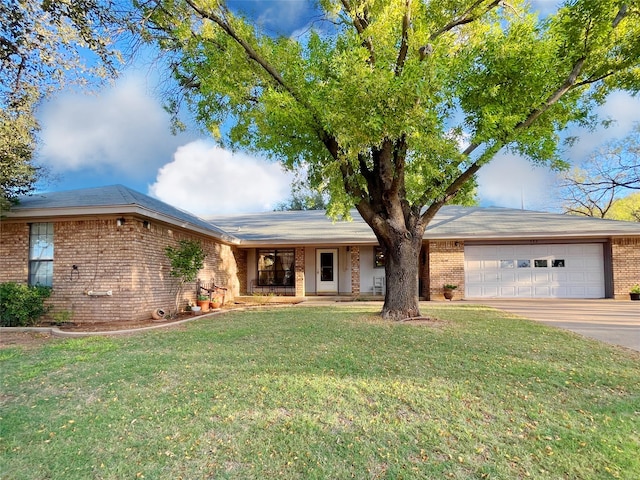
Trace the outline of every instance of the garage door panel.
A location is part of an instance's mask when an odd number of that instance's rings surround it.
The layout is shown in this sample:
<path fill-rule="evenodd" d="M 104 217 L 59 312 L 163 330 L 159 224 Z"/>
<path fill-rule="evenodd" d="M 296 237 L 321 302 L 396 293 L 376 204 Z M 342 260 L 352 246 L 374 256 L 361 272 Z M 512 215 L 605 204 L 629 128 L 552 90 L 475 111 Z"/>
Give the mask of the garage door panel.
<path fill-rule="evenodd" d="M 549 247 L 545 245 L 536 245 L 531 248 L 531 252 L 535 257 L 545 256 L 549 254 Z"/>
<path fill-rule="evenodd" d="M 517 275 L 514 271 L 510 270 L 508 271 L 502 270 L 499 275 L 502 282 L 508 282 L 515 283 L 517 280 Z"/>
<path fill-rule="evenodd" d="M 533 282 L 537 284 L 544 283 L 548 283 L 551 281 L 550 274 L 549 272 L 541 271 L 537 270 L 533 273 L 532 278 L 533 276 Z"/>
<path fill-rule="evenodd" d="M 551 297 L 552 287 L 548 285 L 536 285 L 533 289 L 533 297 Z"/>
<path fill-rule="evenodd" d="M 582 271 L 583 272 L 569 272 L 567 276 L 567 279 L 569 282 L 580 283 L 587 281 L 586 276 L 586 272 Z"/>
<path fill-rule="evenodd" d="M 466 297 L 579 298 L 604 298 L 604 261 L 602 244 L 539 244 L 527 245 L 465 246 L 465 293 Z"/>
<path fill-rule="evenodd" d="M 551 281 L 556 284 L 561 282 L 563 283 L 569 280 L 569 275 L 564 271 L 553 271 L 551 274 Z"/>

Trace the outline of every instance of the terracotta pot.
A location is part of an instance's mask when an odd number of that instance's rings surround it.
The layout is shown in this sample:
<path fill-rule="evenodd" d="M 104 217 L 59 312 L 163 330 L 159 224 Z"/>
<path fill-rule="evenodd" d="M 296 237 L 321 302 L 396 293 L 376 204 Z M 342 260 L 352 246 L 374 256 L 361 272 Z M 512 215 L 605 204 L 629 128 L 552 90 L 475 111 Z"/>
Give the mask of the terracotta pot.
<path fill-rule="evenodd" d="M 210 301 L 208 300 L 198 300 L 197 303 L 197 305 L 201 307 L 201 311 L 204 312 L 208 312 L 210 309 Z"/>
<path fill-rule="evenodd" d="M 451 301 L 454 295 L 454 290 L 452 289 L 444 289 L 443 294 L 444 292 L 444 298 Z"/>
<path fill-rule="evenodd" d="M 221 302 L 217 301 L 213 301 L 215 302 L 211 302 L 211 309 L 217 309 L 221 307 Z"/>

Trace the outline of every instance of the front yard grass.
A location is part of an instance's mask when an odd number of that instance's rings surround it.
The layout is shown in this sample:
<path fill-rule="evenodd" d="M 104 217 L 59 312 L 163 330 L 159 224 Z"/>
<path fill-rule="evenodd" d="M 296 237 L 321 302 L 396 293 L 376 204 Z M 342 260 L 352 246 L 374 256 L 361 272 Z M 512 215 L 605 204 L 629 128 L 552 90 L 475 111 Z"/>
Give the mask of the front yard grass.
<path fill-rule="evenodd" d="M 377 318 L 370 306 L 338 304 L 334 307 L 291 307 L 260 311 L 234 312 L 169 330 L 132 336 L 55 340 L 41 346 L 0 348 L 0 479 L 268 479 L 430 479 L 573 479 L 640 478 L 640 355 L 477 306 L 425 306 L 422 312 L 446 321 L 432 325 L 388 323 Z"/>

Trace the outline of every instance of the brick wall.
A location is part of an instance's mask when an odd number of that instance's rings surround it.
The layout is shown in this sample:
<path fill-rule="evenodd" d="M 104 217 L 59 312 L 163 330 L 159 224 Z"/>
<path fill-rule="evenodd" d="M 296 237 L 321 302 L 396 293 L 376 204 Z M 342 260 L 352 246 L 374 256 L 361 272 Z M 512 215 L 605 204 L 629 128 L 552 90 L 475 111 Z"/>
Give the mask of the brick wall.
<path fill-rule="evenodd" d="M 231 249 L 235 260 L 237 272 L 238 293 L 246 294 L 249 292 L 248 281 L 248 251 L 239 249 L 235 247 Z"/>
<path fill-rule="evenodd" d="M 295 250 L 295 296 L 305 296 L 305 247 L 296 247 Z"/>
<path fill-rule="evenodd" d="M 235 297 L 239 290 L 236 262 L 231 247 L 220 244 L 208 238 L 153 221 L 146 229 L 141 218 L 128 216 L 123 226 L 117 226 L 115 217 L 54 222 L 54 250 L 53 291 L 49 302 L 52 306 L 52 312 L 72 312 L 72 321 L 87 323 L 114 320 L 138 320 L 150 317 L 156 307 L 167 311 L 175 309 L 176 281 L 169 275 L 170 265 L 164 249 L 169 245 L 176 246 L 181 239 L 192 239 L 200 241 L 207 255 L 204 268 L 198 275 L 204 281 L 214 281 L 217 285 L 229 288 L 227 299 Z M 2 223 L 0 239 L 1 281 L 14 281 L 27 282 L 28 268 L 28 223 Z M 180 304 L 183 308 L 189 300 L 195 300 L 195 282 L 187 285 Z M 88 296 L 87 291 L 102 292 L 111 291 L 112 295 Z"/>
<path fill-rule="evenodd" d="M 351 272 L 351 293 L 354 295 L 360 295 L 360 248 L 357 246 L 350 246 Z"/>
<path fill-rule="evenodd" d="M 614 298 L 618 299 L 629 300 L 629 289 L 636 284 L 640 284 L 640 238 L 620 238 L 612 240 L 613 274 Z"/>
<path fill-rule="evenodd" d="M 29 226 L 25 223 L 14 223 L 0 222 L 0 282 L 6 282 L 11 281 L 21 283 L 28 283 L 28 278 L 29 235 Z"/>
<path fill-rule="evenodd" d="M 426 290 L 428 300 L 443 300 L 443 284 L 454 284 L 458 286 L 454 293 L 454 299 L 461 299 L 464 294 L 464 242 L 460 241 L 431 241 L 428 245 L 427 253 L 428 257 L 427 263 L 428 263 L 426 283 L 422 280 Z"/>

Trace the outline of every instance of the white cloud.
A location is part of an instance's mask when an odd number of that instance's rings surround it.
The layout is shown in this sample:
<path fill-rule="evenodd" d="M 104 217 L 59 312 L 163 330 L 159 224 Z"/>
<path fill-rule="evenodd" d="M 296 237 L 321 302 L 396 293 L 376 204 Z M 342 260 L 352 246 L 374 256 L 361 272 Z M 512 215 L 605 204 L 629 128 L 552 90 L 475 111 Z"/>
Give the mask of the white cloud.
<path fill-rule="evenodd" d="M 123 79 L 97 95 L 69 93 L 58 97 L 43 106 L 40 113 L 42 128 L 41 136 L 42 144 L 39 154 L 39 161 L 56 172 L 90 170 L 122 174 L 131 178 L 140 178 L 167 162 L 177 146 L 185 142 L 185 137 L 179 138 L 171 135 L 168 115 L 157 101 L 147 94 L 143 80 L 134 76 Z"/>
<path fill-rule="evenodd" d="M 556 184 L 557 174 L 546 167 L 534 165 L 524 158 L 510 154 L 500 154 L 487 165 L 482 167 L 478 174 L 478 193 L 482 205 L 491 205 L 514 208 L 522 208 L 533 210 L 555 210 L 559 209 Z M 606 103 L 596 112 L 603 119 L 610 118 L 616 121 L 608 128 L 599 127 L 594 131 L 575 128 L 568 133 L 579 136 L 579 141 L 571 148 L 567 150 L 565 159 L 574 164 L 578 164 L 597 148 L 609 141 L 622 138 L 629 133 L 634 123 L 640 121 L 640 99 L 631 97 L 622 91 L 610 95 Z"/>
<path fill-rule="evenodd" d="M 195 141 L 178 148 L 174 155 L 174 160 L 160 169 L 155 182 L 149 188 L 149 194 L 165 202 L 203 217 L 208 215 L 247 212 L 271 211 L 277 204 L 284 201 L 290 196 L 292 175 L 284 172 L 279 164 L 237 153 L 233 153 L 212 145 L 205 141 Z"/>
<path fill-rule="evenodd" d="M 640 121 L 640 98 L 636 97 L 635 98 L 624 92 L 616 92 L 611 94 L 604 105 L 598 109 L 598 114 L 601 119 L 610 119 L 615 121 L 609 128 L 599 127 L 593 131 L 589 131 L 585 129 L 574 129 L 570 134 L 579 136 L 579 141 L 567 151 L 568 158 L 574 163 L 579 163 L 586 159 L 592 152 L 605 143 L 617 139 L 621 139 L 629 133 L 635 123 Z"/>
<path fill-rule="evenodd" d="M 501 154 L 489 163 L 481 168 L 478 174 L 479 192 L 482 205 L 491 206 L 498 206 L 514 208 L 524 208 L 530 210 L 546 210 L 550 208 L 551 195 L 555 174 L 545 167 L 535 166 L 525 159 L 516 155 L 508 154 Z"/>

